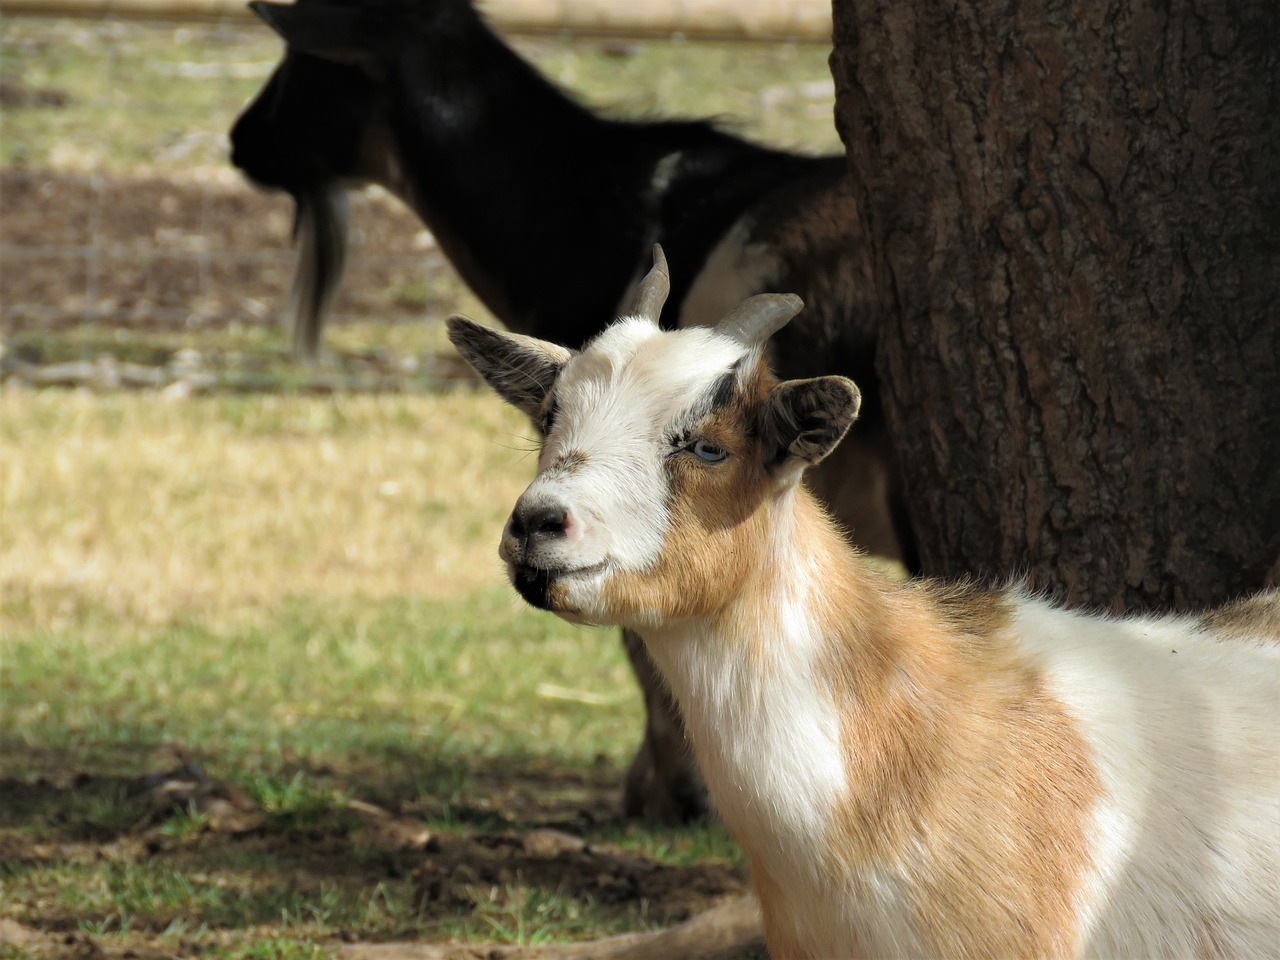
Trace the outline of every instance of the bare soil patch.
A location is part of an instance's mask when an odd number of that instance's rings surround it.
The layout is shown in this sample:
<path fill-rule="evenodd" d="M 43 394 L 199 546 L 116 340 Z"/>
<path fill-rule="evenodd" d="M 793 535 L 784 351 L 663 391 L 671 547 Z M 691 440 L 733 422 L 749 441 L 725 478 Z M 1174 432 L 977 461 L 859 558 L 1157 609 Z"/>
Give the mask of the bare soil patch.
<path fill-rule="evenodd" d="M 0 330 L 10 334 L 31 329 L 60 330 L 91 320 L 134 328 L 274 322 L 284 308 L 294 262 L 291 246 L 292 203 L 285 195 L 255 190 L 232 171 L 211 171 L 178 179 L 7 169 L 0 172 Z M 352 196 L 351 260 L 335 306 L 335 317 L 419 317 L 433 314 L 433 288 L 444 284 L 450 292 L 453 272 L 416 216 L 395 199 L 374 191 Z"/>

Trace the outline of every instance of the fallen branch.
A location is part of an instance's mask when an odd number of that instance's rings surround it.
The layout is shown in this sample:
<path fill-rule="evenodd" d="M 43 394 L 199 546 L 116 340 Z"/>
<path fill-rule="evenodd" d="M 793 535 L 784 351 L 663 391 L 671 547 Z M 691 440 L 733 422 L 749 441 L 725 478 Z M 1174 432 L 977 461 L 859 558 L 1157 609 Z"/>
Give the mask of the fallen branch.
<path fill-rule="evenodd" d="M 575 944 L 529 947 L 485 944 L 453 945 L 424 944 L 407 942 L 346 945 L 338 949 L 337 956 L 343 960 L 589 960 L 744 960 L 748 957 L 763 956 L 762 925 L 758 905 L 754 897 L 743 897 L 710 909 L 678 926 L 652 933 L 630 934 Z"/>

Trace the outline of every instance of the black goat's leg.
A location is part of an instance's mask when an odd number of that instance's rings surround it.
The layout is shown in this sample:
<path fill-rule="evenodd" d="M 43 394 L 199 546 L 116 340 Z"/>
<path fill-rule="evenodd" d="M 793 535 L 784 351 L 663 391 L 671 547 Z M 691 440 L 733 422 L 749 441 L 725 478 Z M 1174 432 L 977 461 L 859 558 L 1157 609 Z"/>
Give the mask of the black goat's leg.
<path fill-rule="evenodd" d="M 632 631 L 623 630 L 622 641 L 643 695 L 646 711 L 644 736 L 636 755 L 629 766 L 624 786 L 624 814 L 629 818 L 641 818 L 652 823 L 683 824 L 704 816 L 709 808 L 705 787 L 687 742 L 679 710 L 652 662 L 640 636 Z"/>

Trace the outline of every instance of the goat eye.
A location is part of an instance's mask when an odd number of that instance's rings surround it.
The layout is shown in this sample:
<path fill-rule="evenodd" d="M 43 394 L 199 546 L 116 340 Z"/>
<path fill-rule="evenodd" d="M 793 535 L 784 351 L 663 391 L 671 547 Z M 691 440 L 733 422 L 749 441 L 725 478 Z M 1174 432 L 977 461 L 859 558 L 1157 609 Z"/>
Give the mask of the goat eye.
<path fill-rule="evenodd" d="M 694 454 L 704 461 L 711 463 L 723 461 L 728 455 L 726 450 L 706 440 L 698 439 L 690 448 Z"/>

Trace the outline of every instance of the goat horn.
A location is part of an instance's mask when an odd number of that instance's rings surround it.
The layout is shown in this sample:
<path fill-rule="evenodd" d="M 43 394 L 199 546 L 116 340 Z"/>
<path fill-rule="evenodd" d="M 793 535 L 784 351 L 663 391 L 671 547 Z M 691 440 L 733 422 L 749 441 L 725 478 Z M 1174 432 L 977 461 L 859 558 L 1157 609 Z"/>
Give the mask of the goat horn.
<path fill-rule="evenodd" d="M 765 293 L 748 298 L 716 324 L 715 330 L 749 346 L 763 343 L 803 309 L 804 304 L 801 298 L 794 294 Z"/>
<path fill-rule="evenodd" d="M 670 282 L 666 259 L 660 245 L 655 243 L 653 247 L 654 265 L 641 281 L 635 300 L 632 315 L 645 317 L 657 324 L 670 289 Z"/>

